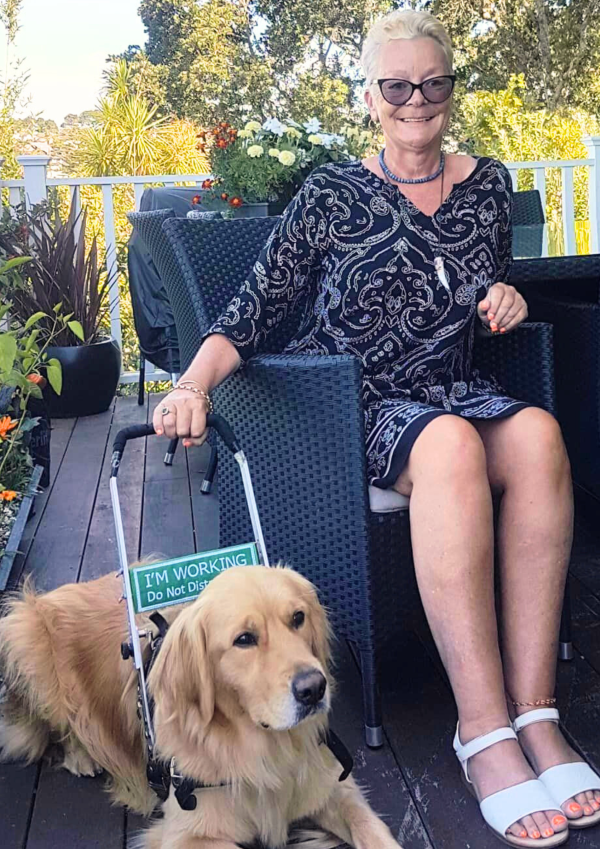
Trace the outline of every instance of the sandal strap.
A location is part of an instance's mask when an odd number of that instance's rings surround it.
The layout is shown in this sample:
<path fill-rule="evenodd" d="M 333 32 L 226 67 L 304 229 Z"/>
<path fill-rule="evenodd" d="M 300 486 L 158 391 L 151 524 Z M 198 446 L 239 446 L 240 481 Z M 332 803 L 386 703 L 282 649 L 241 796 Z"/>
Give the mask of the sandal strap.
<path fill-rule="evenodd" d="M 526 816 L 537 812 L 550 811 L 556 810 L 557 814 L 563 814 L 545 787 L 539 780 L 532 779 L 505 789 L 483 799 L 480 803 L 480 809 L 483 817 L 490 827 L 500 835 L 504 837 L 509 827 Z"/>
<path fill-rule="evenodd" d="M 545 770 L 539 777 L 556 804 L 562 805 L 566 800 L 586 791 L 600 789 L 600 776 L 586 763 L 579 762 L 559 765 Z"/>
<path fill-rule="evenodd" d="M 463 768 L 466 779 L 470 782 L 468 771 L 468 760 L 475 755 L 500 742 L 507 740 L 517 740 L 517 735 L 513 728 L 509 727 L 503 727 L 489 733 L 477 737 L 465 744 L 461 744 L 459 733 L 459 724 L 457 726 L 453 744 L 456 755 Z"/>
<path fill-rule="evenodd" d="M 549 721 L 559 724 L 559 711 L 554 708 L 541 708 L 524 713 L 516 717 L 513 723 L 514 730 L 518 733 L 524 728 L 535 723 Z"/>

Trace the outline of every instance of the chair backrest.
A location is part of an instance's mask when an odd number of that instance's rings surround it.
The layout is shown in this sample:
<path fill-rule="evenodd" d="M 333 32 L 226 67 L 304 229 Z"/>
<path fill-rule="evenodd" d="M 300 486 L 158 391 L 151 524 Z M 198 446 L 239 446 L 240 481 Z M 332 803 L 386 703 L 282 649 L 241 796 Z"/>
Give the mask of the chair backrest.
<path fill-rule="evenodd" d="M 513 257 L 538 257 L 542 255 L 544 226 L 545 219 L 540 196 L 538 190 L 519 191 L 514 194 L 513 215 Z"/>
<path fill-rule="evenodd" d="M 187 367 L 197 351 L 202 337 L 235 295 L 253 267 L 273 228 L 279 219 L 274 217 L 211 222 L 171 218 L 164 221 L 163 230 L 177 264 L 177 272 L 164 277 L 177 325 L 183 368 Z M 281 351 L 298 323 L 298 318 L 292 315 L 271 337 L 264 353 Z"/>

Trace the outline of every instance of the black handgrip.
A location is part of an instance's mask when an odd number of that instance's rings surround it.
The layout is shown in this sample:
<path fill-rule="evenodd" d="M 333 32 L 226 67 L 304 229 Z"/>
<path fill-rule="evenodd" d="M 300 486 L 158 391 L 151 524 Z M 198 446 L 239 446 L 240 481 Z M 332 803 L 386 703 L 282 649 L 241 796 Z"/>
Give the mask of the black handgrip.
<path fill-rule="evenodd" d="M 233 431 L 231 427 L 224 417 L 219 414 L 213 413 L 209 413 L 206 420 L 207 426 L 215 429 L 225 444 L 235 455 L 240 449 Z"/>
<path fill-rule="evenodd" d="M 113 450 L 111 462 L 111 477 L 116 476 L 125 447 L 128 440 L 154 435 L 155 431 L 153 425 L 147 424 L 140 424 L 138 425 L 132 425 L 123 429 L 118 432 L 113 444 Z"/>
<path fill-rule="evenodd" d="M 154 435 L 155 431 L 152 424 L 140 424 L 127 427 L 118 432 L 113 444 L 113 450 L 111 464 L 111 476 L 116 476 L 127 441 L 138 438 Z M 231 427 L 224 417 L 218 414 L 210 413 L 206 419 L 207 427 L 215 429 L 227 447 L 235 454 L 240 450 L 233 431 Z"/>

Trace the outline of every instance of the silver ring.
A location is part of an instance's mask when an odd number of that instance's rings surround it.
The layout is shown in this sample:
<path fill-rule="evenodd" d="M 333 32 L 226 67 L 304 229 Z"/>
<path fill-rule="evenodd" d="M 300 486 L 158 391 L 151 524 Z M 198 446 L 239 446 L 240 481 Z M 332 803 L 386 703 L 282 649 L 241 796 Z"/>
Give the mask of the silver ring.
<path fill-rule="evenodd" d="M 168 407 L 164 406 L 161 410 L 161 415 L 164 417 L 172 413 L 172 412 Z"/>

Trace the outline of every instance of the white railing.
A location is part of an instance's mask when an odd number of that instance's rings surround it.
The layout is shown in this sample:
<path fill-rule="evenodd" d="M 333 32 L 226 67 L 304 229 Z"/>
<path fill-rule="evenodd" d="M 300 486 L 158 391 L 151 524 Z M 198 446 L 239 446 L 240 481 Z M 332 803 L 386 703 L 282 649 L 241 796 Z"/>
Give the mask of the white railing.
<path fill-rule="evenodd" d="M 16 206 L 24 200 L 29 206 L 46 199 L 49 187 L 68 186 L 77 209 L 81 208 L 80 187 L 85 186 L 100 186 L 102 191 L 104 230 L 108 266 L 113 278 L 111 298 L 111 330 L 115 339 L 121 341 L 119 286 L 117 275 L 117 244 L 113 198 L 113 185 L 133 185 L 135 210 L 138 209 L 145 185 L 161 184 L 170 187 L 183 183 L 197 185 L 211 175 L 201 174 L 80 178 L 48 178 L 47 173 L 50 156 L 22 156 L 17 158 L 23 169 L 23 180 L 0 180 L 0 189 L 8 188 L 9 205 Z M 575 208 L 575 192 L 574 169 L 582 167 L 588 169 L 589 241 L 591 253 L 600 253 L 600 136 L 591 136 L 583 139 L 589 155 L 586 159 L 530 161 L 506 163 L 516 191 L 519 171 L 533 172 L 533 184 L 540 194 L 543 208 L 546 212 L 547 172 L 551 169 L 560 169 L 562 192 L 562 226 L 565 254 L 575 254 L 577 250 Z M 166 373 L 155 371 L 148 363 L 147 380 L 167 378 Z M 129 372 L 122 375 L 122 382 L 137 381 L 137 372 Z M 543 255 L 547 255 L 548 247 L 547 228 L 545 228 Z M 3 161 L 0 157 L 0 168 Z"/>

